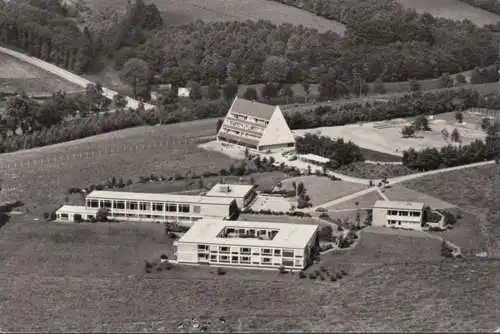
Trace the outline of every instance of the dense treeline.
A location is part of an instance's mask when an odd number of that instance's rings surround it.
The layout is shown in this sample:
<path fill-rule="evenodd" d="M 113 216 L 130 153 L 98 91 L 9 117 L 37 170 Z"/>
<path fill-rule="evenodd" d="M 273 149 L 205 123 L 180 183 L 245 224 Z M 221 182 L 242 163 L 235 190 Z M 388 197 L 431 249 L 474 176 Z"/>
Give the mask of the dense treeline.
<path fill-rule="evenodd" d="M 340 105 L 339 107 L 321 106 L 306 112 L 296 112 L 287 115 L 287 121 L 291 129 L 302 129 L 326 126 L 335 126 L 356 123 L 356 122 L 379 121 L 396 118 L 409 117 L 425 114 L 436 114 L 454 111 L 458 108 L 464 109 L 477 106 L 480 107 L 486 106 L 493 107 L 499 102 L 499 95 L 495 94 L 489 95 L 486 103 L 484 99 L 477 91 L 465 89 L 458 90 L 446 90 L 435 92 L 420 93 L 408 94 L 400 97 L 392 98 L 387 102 L 360 103 L 356 102 Z"/>
<path fill-rule="evenodd" d="M 81 97 L 69 97 L 57 92 L 54 97 L 40 104 L 24 96 L 10 98 L 5 112 L 0 119 L 0 153 L 8 152 L 53 144 L 77 139 L 117 130 L 144 125 L 168 124 L 207 118 L 225 116 L 230 105 L 222 101 L 195 103 L 187 101 L 183 104 L 177 103 L 164 106 L 154 111 L 147 111 L 141 110 L 135 111 L 118 108 L 116 112 L 104 114 L 93 112 L 86 115 L 78 112 L 80 107 L 86 107 L 80 102 Z M 92 103 L 95 108 L 105 109 L 104 105 L 96 106 L 100 103 Z M 114 101 L 114 103 L 123 105 L 122 101 Z"/>
<path fill-rule="evenodd" d="M 429 148 L 417 151 L 412 148 L 403 152 L 403 164 L 407 167 L 421 171 L 425 171 L 468 164 L 495 159 L 497 162 L 500 157 L 500 137 L 497 129 L 492 128 L 488 133 L 485 141 L 477 140 L 467 145 L 454 146 L 449 145 L 440 149 L 433 148 Z"/>
<path fill-rule="evenodd" d="M 310 153 L 322 156 L 330 159 L 330 162 L 326 166 L 327 168 L 334 169 L 356 162 L 365 160 L 359 147 L 350 141 L 346 142 L 341 138 L 333 140 L 331 138 L 308 133 L 305 136 L 296 138 L 296 145 L 297 153 L 302 154 Z"/>

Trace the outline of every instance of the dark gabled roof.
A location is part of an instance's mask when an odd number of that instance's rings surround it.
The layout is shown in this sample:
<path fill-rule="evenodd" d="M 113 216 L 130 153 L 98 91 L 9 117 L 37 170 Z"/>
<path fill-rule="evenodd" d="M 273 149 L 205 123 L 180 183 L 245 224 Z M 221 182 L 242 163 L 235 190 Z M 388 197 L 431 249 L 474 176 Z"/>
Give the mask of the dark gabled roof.
<path fill-rule="evenodd" d="M 251 101 L 239 98 L 236 98 L 232 106 L 231 111 L 238 114 L 259 118 L 266 120 L 270 120 L 276 108 L 276 106 L 269 105 L 253 101 Z"/>

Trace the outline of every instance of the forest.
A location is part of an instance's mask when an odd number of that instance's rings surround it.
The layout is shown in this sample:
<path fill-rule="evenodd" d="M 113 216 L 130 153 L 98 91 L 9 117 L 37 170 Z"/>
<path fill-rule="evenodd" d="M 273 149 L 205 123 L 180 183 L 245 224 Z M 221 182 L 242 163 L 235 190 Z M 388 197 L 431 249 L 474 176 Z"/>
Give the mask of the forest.
<path fill-rule="evenodd" d="M 133 86 L 136 95 L 148 90 L 149 85 L 156 83 L 170 83 L 176 88 L 190 83 L 222 85 L 227 82 L 242 84 L 266 83 L 281 84 L 333 82 L 340 87 L 351 87 L 363 81 L 371 82 L 377 79 L 388 82 L 439 77 L 442 73 L 453 73 L 494 64 L 497 58 L 496 40 L 491 29 L 475 27 L 471 22 L 456 22 L 406 10 L 389 0 L 356 2 L 337 0 L 331 1 L 319 0 L 315 1 L 281 0 L 290 5 L 301 6 L 306 10 L 312 10 L 320 15 L 346 23 L 348 28 L 345 37 L 329 32 L 321 33 L 304 27 L 287 24 L 277 26 L 269 22 L 197 22 L 180 26 L 165 26 L 156 6 L 139 0 L 134 6 L 129 7 L 126 14 L 97 24 L 88 24 L 82 28 L 64 10 L 48 9 L 40 5 L 40 0 L 25 0 L 23 7 L 10 2 L 1 9 L 4 18 L 0 21 L 0 43 L 13 47 L 78 73 L 85 73 L 98 69 L 101 63 L 111 61 L 124 79 Z"/>

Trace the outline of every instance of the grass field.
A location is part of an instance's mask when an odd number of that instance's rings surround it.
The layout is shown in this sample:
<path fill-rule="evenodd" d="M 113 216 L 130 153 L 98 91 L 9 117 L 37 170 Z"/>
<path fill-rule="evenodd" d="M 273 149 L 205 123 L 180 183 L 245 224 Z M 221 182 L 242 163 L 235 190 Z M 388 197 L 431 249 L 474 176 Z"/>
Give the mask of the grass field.
<path fill-rule="evenodd" d="M 20 89 L 24 90 L 27 94 L 51 93 L 60 90 L 68 92 L 81 91 L 82 88 L 69 82 L 40 69 L 34 66 L 18 60 L 10 56 L 0 53 L 0 91 L 7 92 L 14 92 Z"/>
<path fill-rule="evenodd" d="M 209 0 L 156 0 L 155 3 L 161 12 L 167 25 L 177 25 L 189 23 L 197 20 L 210 21 L 216 21 L 235 20 L 239 21 L 254 20 L 267 20 L 271 21 L 275 24 L 290 23 L 316 29 L 321 32 L 332 30 L 340 34 L 344 33 L 345 29 L 344 25 L 336 21 L 323 18 L 302 10 L 292 7 L 283 5 L 272 1 L 260 0 Z M 124 12 L 128 0 L 87 0 L 99 9 L 108 8 Z"/>
<path fill-rule="evenodd" d="M 367 194 L 357 197 L 357 198 L 327 207 L 325 209 L 334 211 L 337 210 L 353 210 L 357 207 L 362 208 L 370 208 L 374 205 L 377 200 L 382 200 L 383 198 L 379 195 L 377 191 L 374 191 Z M 358 202 L 358 206 L 356 206 L 355 202 Z"/>
<path fill-rule="evenodd" d="M 435 197 L 429 194 L 410 189 L 400 184 L 397 184 L 383 190 L 385 195 L 391 200 L 410 201 L 422 202 L 430 206 L 434 209 L 447 209 L 454 208 L 455 205 Z"/>
<path fill-rule="evenodd" d="M 65 191 L 71 187 L 84 187 L 102 182 L 112 177 L 128 179 L 152 174 L 170 176 L 177 174 L 185 175 L 189 170 L 199 175 L 206 171 L 218 171 L 222 168 L 227 168 L 236 161 L 223 155 L 205 151 L 197 147 L 196 138 L 213 134 L 216 124 L 215 118 L 207 120 L 152 127 L 140 127 L 123 130 L 50 146 L 0 155 L 0 176 L 3 180 L 4 189 L 0 194 L 0 202 L 18 199 L 34 205 L 59 205 L 63 199 Z"/>
<path fill-rule="evenodd" d="M 293 190 L 292 182 L 297 182 L 295 183 L 304 182 L 303 183 L 308 195 L 310 196 L 312 205 L 315 206 L 323 204 L 366 188 L 366 186 L 359 184 L 342 181 L 333 181 L 325 177 L 312 176 L 303 176 L 286 179 L 282 183 L 282 189 Z"/>
<path fill-rule="evenodd" d="M 357 162 L 347 165 L 343 166 L 335 171 L 343 174 L 356 177 L 370 179 L 381 179 L 385 177 L 389 178 L 402 176 L 411 174 L 416 172 L 402 165 L 381 164 L 377 164 L 362 162 Z"/>
<path fill-rule="evenodd" d="M 396 0 L 405 7 L 414 9 L 418 12 L 428 12 L 436 17 L 441 17 L 456 20 L 462 20 L 467 19 L 477 25 L 482 26 L 488 24 L 494 24 L 500 21 L 500 16 L 481 9 L 476 7 L 471 6 L 463 2 L 456 0 Z"/>
<path fill-rule="evenodd" d="M 431 195 L 454 204 L 464 213 L 471 215 L 476 219 L 470 217 L 461 221 L 455 229 L 450 231 L 457 240 L 462 239 L 467 241 L 467 236 L 473 234 L 477 235 L 479 230 L 489 248 L 490 256 L 500 257 L 500 253 L 500 174 L 500 169 L 498 165 L 490 165 L 482 167 L 449 172 L 437 175 L 420 178 L 416 180 L 403 183 L 407 187 Z M 457 242 L 459 246 L 461 242 Z"/>

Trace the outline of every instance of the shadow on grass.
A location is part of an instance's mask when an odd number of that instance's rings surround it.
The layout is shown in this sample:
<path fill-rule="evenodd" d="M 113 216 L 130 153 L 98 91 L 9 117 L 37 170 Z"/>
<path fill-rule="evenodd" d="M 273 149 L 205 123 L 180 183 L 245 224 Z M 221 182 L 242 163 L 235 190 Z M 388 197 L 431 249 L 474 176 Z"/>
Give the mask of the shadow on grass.
<path fill-rule="evenodd" d="M 0 206 L 0 229 L 6 224 L 8 223 L 10 219 L 10 215 L 8 213 L 19 207 L 23 206 L 25 204 L 24 203 L 20 201 L 15 201 L 17 202 L 8 203 L 1 205 Z"/>

